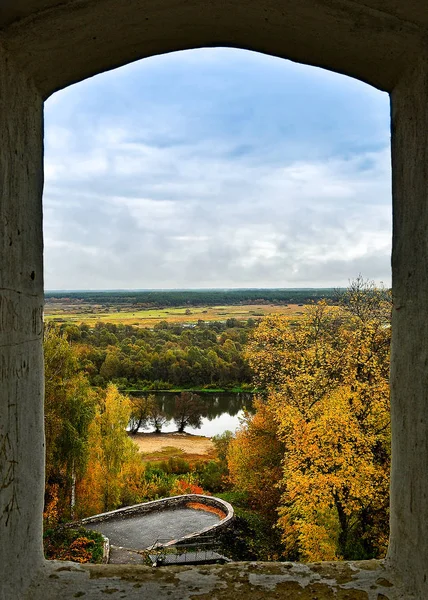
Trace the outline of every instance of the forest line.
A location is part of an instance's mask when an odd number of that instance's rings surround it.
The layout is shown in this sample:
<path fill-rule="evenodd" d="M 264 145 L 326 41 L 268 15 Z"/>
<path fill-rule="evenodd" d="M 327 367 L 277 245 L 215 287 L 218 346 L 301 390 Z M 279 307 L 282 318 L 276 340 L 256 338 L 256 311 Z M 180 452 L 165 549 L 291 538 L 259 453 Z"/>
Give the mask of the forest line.
<path fill-rule="evenodd" d="M 190 290 L 129 290 L 45 292 L 45 300 L 51 302 L 63 302 L 68 299 L 70 303 L 91 304 L 113 304 L 152 307 L 173 307 L 209 305 L 225 305 L 271 303 L 306 304 L 310 302 L 316 302 L 322 299 L 334 299 L 337 295 L 337 290 L 332 288 L 300 288 L 278 289 L 212 289 Z"/>

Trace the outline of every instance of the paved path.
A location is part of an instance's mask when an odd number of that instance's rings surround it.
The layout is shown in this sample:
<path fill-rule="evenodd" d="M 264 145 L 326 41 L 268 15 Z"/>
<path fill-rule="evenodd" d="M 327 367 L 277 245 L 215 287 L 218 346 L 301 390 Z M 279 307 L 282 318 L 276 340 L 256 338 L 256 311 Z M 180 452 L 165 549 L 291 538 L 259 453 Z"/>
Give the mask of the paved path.
<path fill-rule="evenodd" d="M 150 548 L 160 537 L 164 543 L 199 531 L 220 521 L 218 516 L 209 512 L 187 508 L 178 508 L 123 518 L 111 519 L 104 522 L 88 524 L 88 529 L 97 530 L 107 537 L 112 545 L 136 550 Z"/>
<path fill-rule="evenodd" d="M 118 548 L 114 546 L 110 546 L 109 564 L 138 564 L 145 565 L 149 564 L 145 555 L 140 553 L 137 551 L 127 550 L 123 548 Z"/>

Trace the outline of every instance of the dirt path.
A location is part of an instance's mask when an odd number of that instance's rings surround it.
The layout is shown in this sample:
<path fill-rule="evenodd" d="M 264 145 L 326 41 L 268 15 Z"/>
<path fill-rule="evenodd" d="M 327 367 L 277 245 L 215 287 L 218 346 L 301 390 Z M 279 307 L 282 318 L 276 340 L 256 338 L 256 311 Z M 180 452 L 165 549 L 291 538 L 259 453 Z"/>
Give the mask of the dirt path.
<path fill-rule="evenodd" d="M 169 448 L 176 448 L 187 454 L 197 455 L 212 454 L 214 451 L 214 446 L 210 438 L 183 433 L 184 434 L 174 433 L 163 433 L 159 434 L 149 433 L 139 433 L 130 437 L 138 446 L 141 453 L 151 453 L 161 452 Z"/>

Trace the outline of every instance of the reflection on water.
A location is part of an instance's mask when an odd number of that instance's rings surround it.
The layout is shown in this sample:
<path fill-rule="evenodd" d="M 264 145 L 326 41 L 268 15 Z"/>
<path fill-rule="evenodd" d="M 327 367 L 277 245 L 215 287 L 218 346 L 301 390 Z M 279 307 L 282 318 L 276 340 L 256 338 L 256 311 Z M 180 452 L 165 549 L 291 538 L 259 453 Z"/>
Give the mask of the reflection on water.
<path fill-rule="evenodd" d="M 211 437 L 222 433 L 228 430 L 234 432 L 240 425 L 240 417 L 243 417 L 243 412 L 241 409 L 237 414 L 232 416 L 227 413 L 224 413 L 212 419 L 211 420 L 205 417 L 202 418 L 202 424 L 200 429 L 196 429 L 188 426 L 184 429 L 186 433 Z M 162 431 L 167 433 L 176 431 L 177 427 L 172 420 L 162 428 Z"/>
<path fill-rule="evenodd" d="M 252 394 L 246 393 L 218 393 L 198 392 L 205 409 L 201 429 L 196 429 L 189 426 L 185 428 L 185 432 L 197 435 L 201 435 L 209 437 L 222 433 L 227 430 L 234 431 L 238 428 L 245 409 L 252 411 Z M 154 395 L 162 411 L 166 414 L 170 421 L 162 427 L 162 432 L 173 432 L 178 429 L 173 420 L 175 407 L 175 396 L 178 394 L 174 392 L 153 392 Z M 149 393 L 141 393 L 141 395 L 145 395 Z M 134 391 L 133 395 L 138 395 Z"/>

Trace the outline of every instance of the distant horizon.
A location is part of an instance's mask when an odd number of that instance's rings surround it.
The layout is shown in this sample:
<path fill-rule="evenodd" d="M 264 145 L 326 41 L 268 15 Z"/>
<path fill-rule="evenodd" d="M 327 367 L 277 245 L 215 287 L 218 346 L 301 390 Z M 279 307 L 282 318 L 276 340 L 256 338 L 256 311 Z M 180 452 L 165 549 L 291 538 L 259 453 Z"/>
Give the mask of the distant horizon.
<path fill-rule="evenodd" d="M 267 290 L 276 291 L 314 290 L 323 290 L 344 289 L 344 286 L 304 286 L 300 287 L 296 286 L 292 287 L 272 287 L 268 286 L 256 287 L 221 287 L 216 287 L 194 288 L 190 287 L 182 288 L 105 288 L 69 289 L 58 289 L 44 290 L 44 293 L 63 293 L 94 292 L 161 292 L 183 292 L 190 291 L 194 292 L 201 291 L 221 291 L 225 292 L 230 291 L 251 291 L 258 290 L 263 291 Z"/>

